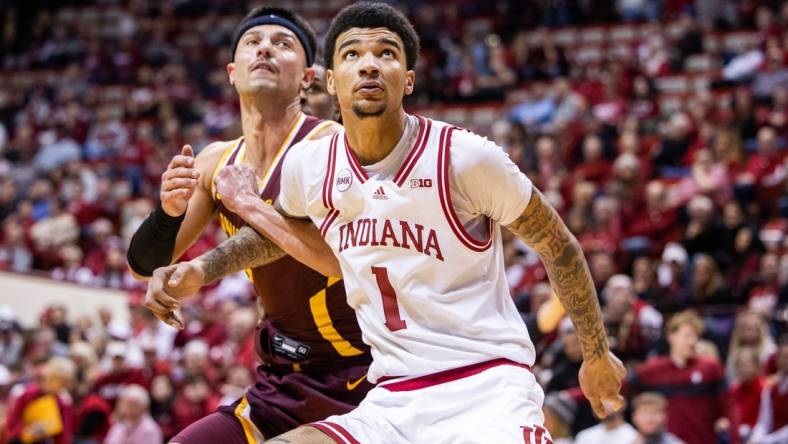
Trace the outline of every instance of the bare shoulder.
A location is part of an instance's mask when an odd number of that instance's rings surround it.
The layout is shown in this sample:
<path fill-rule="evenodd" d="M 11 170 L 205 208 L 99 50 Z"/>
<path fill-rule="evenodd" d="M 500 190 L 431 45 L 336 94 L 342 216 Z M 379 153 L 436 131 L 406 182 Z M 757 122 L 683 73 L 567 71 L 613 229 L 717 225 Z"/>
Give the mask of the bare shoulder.
<path fill-rule="evenodd" d="M 198 168 L 205 167 L 215 167 L 225 152 L 233 145 L 235 141 L 219 141 L 211 143 L 201 150 L 199 154 L 195 157 L 195 162 Z"/>
<path fill-rule="evenodd" d="M 200 180 L 202 184 L 206 189 L 210 189 L 210 184 L 215 170 L 225 153 L 234 146 L 234 141 L 218 141 L 210 144 L 203 148 L 195 158 L 195 167 L 199 170 L 201 175 Z"/>

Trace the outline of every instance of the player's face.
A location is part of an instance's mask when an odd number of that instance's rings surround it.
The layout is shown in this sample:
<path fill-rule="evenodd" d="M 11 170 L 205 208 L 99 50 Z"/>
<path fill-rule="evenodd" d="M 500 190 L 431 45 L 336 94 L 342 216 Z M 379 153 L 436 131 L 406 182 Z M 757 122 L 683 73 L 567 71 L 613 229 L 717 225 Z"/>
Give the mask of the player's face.
<path fill-rule="evenodd" d="M 303 112 L 309 115 L 325 119 L 334 119 L 335 103 L 334 99 L 328 92 L 326 88 L 325 77 L 325 68 L 319 65 L 313 67 L 315 74 L 314 78 L 309 86 L 301 90 L 301 103 Z"/>
<path fill-rule="evenodd" d="M 327 71 L 327 82 L 329 94 L 336 95 L 344 118 L 352 113 L 358 118 L 380 117 L 388 111 L 393 111 L 401 108 L 404 95 L 412 94 L 415 75 L 413 71 L 407 69 L 406 57 L 402 40 L 397 34 L 386 28 L 351 28 L 343 33 L 337 38 L 333 58 L 333 69 Z"/>
<path fill-rule="evenodd" d="M 303 86 L 308 85 L 314 74 L 312 69 L 306 67 L 306 56 L 302 45 L 294 33 L 283 26 L 266 24 L 250 28 L 241 36 L 236 50 L 234 62 L 227 64 L 227 70 L 230 81 L 241 96 L 258 92 L 289 93 L 296 97 Z"/>

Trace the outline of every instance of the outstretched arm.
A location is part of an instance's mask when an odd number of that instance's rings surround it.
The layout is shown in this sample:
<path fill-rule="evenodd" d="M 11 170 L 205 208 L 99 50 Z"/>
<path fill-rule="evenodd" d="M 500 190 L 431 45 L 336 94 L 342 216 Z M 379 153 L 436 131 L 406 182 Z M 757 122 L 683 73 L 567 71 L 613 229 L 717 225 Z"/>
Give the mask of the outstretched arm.
<path fill-rule="evenodd" d="M 623 399 L 619 396 L 620 382 L 626 373 L 619 360 L 609 352 L 607 338 L 592 278 L 580 245 L 553 208 L 545 201 L 541 193 L 534 188 L 528 205 L 520 217 L 506 227 L 538 253 L 547 271 L 552 287 L 574 324 L 582 347 L 584 362 L 580 374 L 581 386 L 598 416 L 603 417 L 622 406 Z"/>
<path fill-rule="evenodd" d="M 158 268 L 153 273 L 148 283 L 144 305 L 160 320 L 176 328 L 183 328 L 183 323 L 177 313 L 183 300 L 195 295 L 202 287 L 224 276 L 249 268 L 265 265 L 275 261 L 286 255 L 280 248 L 248 226 L 244 226 L 233 236 L 227 239 L 212 250 L 192 260 Z"/>
<path fill-rule="evenodd" d="M 341 276 L 339 262 L 315 225 L 309 220 L 294 219 L 283 215 L 273 207 L 262 200 L 257 193 L 257 179 L 253 170 L 247 166 L 233 165 L 222 168 L 215 180 L 216 190 L 220 194 L 224 205 L 239 216 L 249 225 L 266 237 L 292 257 L 326 276 L 335 277 Z"/>

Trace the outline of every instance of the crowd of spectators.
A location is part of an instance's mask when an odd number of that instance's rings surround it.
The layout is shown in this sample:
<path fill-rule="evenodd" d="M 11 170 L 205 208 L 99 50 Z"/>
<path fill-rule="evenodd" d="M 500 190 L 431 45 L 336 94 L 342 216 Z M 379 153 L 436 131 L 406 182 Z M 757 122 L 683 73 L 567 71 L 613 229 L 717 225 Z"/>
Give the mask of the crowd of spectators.
<path fill-rule="evenodd" d="M 423 40 L 415 90 L 405 108 L 458 123 L 487 135 L 504 148 L 559 212 L 583 246 L 600 299 L 612 350 L 630 367 L 625 387 L 627 411 L 598 424 L 578 389 L 579 342 L 550 288 L 537 255 L 511 236 L 505 239 L 507 278 L 539 353 L 535 372 L 546 391 L 545 415 L 554 442 L 775 443 L 788 440 L 788 246 L 788 130 L 788 5 L 778 1 L 672 0 L 567 1 L 401 2 Z M 127 272 L 124 253 L 131 235 L 155 204 L 161 172 L 185 142 L 199 150 L 213 140 L 235 138 L 239 132 L 237 98 L 225 75 L 230 35 L 238 19 L 252 6 L 247 1 L 68 1 L 44 8 L 37 2 L 15 2 L 0 12 L 0 207 L 0 270 L 37 274 L 82 285 L 125 290 L 129 295 L 131 322 L 112 318 L 108 310 L 74 320 L 65 304 L 48 308 L 34 329 L 22 329 L 11 309 L 0 307 L 0 435 L 29 442 L 53 436 L 55 442 L 152 442 L 164 439 L 221 404 L 231 404 L 252 381 L 255 357 L 251 338 L 258 315 L 251 288 L 242 276 L 229 277 L 186 306 L 187 329 L 177 332 L 160 323 L 138 304 L 144 287 Z M 292 2 L 321 34 L 342 2 Z M 184 257 L 192 258 L 223 240 L 216 225 Z M 23 412 L 33 403 L 41 416 L 57 420 L 25 423 Z"/>

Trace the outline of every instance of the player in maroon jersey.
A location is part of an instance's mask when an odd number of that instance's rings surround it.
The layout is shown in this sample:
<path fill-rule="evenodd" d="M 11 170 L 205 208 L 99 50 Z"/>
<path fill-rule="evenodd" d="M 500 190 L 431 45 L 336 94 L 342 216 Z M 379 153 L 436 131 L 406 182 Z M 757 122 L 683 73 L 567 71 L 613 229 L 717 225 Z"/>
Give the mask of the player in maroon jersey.
<path fill-rule="evenodd" d="M 265 313 L 256 332 L 256 346 L 264 365 L 258 368 L 256 382 L 239 401 L 189 426 L 171 441 L 184 444 L 222 442 L 227 444 L 261 441 L 308 422 L 351 410 L 372 386 L 365 379 L 370 357 L 368 347 L 361 342 L 361 334 L 353 311 L 346 305 L 344 288 L 336 273 L 334 256 L 302 243 L 289 232 L 314 229 L 311 223 L 281 219 L 281 227 L 268 227 L 271 239 L 293 256 L 279 255 L 274 260 L 258 261 L 248 273 Z M 302 111 L 301 91 L 309 86 L 315 75 L 313 65 L 316 48 L 315 34 L 302 17 L 285 9 L 264 7 L 253 10 L 239 24 L 233 40 L 233 61 L 227 65 L 229 79 L 239 93 L 243 135 L 237 140 L 212 143 L 194 158 L 190 146 L 184 146 L 180 156 L 175 156 L 162 176 L 161 203 L 134 235 L 128 254 L 130 268 L 137 276 L 149 277 L 155 269 L 176 260 L 198 237 L 215 212 L 225 233 L 240 240 L 260 235 L 249 226 L 219 199 L 217 189 L 229 179 L 221 170 L 228 165 L 246 165 L 254 169 L 260 202 L 275 200 L 279 193 L 281 163 L 289 148 L 300 141 L 332 134 L 340 127 L 337 123 L 306 115 Z M 154 288 L 161 282 L 154 279 L 150 284 L 146 305 L 162 321 L 182 329 L 183 325 L 176 312 L 181 302 Z"/>

